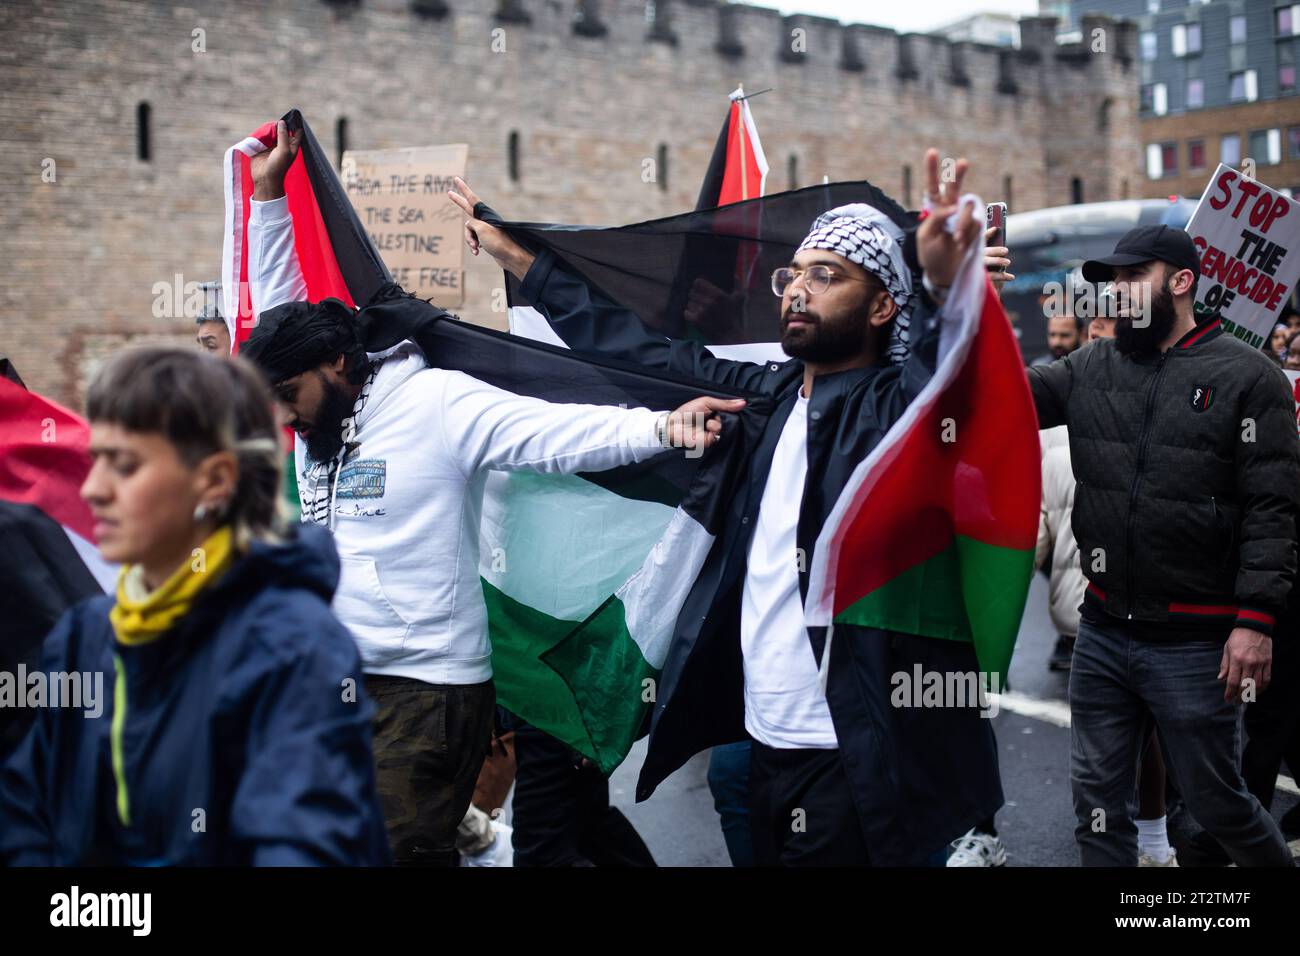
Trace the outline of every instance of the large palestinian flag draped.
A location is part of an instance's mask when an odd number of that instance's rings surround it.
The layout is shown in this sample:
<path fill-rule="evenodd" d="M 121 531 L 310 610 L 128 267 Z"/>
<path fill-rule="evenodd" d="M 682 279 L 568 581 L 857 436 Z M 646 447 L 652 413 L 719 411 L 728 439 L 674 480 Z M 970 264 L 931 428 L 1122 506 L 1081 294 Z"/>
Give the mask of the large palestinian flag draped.
<path fill-rule="evenodd" d="M 805 607 L 809 627 L 846 623 L 943 638 L 973 641 L 982 671 L 1004 684 L 1032 573 L 1040 507 L 1041 470 L 1036 417 L 1014 333 L 982 266 L 982 243 L 972 249 L 954 285 L 946 311 L 963 317 L 960 331 L 926 388 L 868 457 L 859 464 L 816 543 Z"/>
<path fill-rule="evenodd" d="M 664 661 L 677 614 L 717 529 L 718 509 L 729 499 L 748 440 L 761 431 L 763 401 L 758 399 L 729 430 L 725 449 L 704 459 L 673 450 L 646 462 L 583 476 L 492 473 L 481 506 L 480 572 L 493 649 L 494 682 L 501 705 L 583 753 L 608 774 L 617 766 L 643 728 L 656 677 Z M 299 112 L 286 116 L 290 129 L 304 129 L 303 145 L 285 183 L 300 260 L 306 246 L 324 265 L 303 271 L 310 301 L 332 296 L 366 307 L 360 318 L 367 347 L 378 352 L 405 339 L 416 341 L 432 365 L 459 370 L 513 392 L 549 400 L 672 409 L 699 395 L 742 396 L 718 386 L 655 373 L 616 361 L 575 355 L 564 348 L 456 321 L 416 298 L 393 294 L 388 275 Z M 246 277 L 247 200 L 252 188 L 244 171 L 244 191 L 227 189 L 226 273 Z M 240 156 L 274 145 L 275 124 L 268 124 L 227 154 L 227 171 L 247 168 Z M 251 315 L 246 292 L 239 298 L 246 325 Z"/>

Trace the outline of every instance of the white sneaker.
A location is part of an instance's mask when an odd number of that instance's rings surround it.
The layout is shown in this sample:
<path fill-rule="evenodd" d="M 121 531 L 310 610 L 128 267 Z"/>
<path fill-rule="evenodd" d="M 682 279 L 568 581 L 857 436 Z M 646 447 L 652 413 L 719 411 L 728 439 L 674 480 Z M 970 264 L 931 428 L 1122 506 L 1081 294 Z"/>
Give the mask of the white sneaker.
<path fill-rule="evenodd" d="M 1140 854 L 1138 865 L 1140 867 L 1178 867 L 1176 859 L 1176 851 L 1170 846 L 1168 859 L 1163 862 L 1159 862 L 1153 857 L 1145 853 Z"/>
<path fill-rule="evenodd" d="M 998 836 L 972 830 L 952 843 L 954 850 L 947 860 L 946 867 L 997 867 L 1005 865 L 1007 858 L 1006 850 Z"/>
<path fill-rule="evenodd" d="M 513 867 L 512 827 L 494 820 L 491 825 L 494 832 L 494 841 L 486 848 L 476 855 L 460 854 L 461 865 L 468 867 Z"/>

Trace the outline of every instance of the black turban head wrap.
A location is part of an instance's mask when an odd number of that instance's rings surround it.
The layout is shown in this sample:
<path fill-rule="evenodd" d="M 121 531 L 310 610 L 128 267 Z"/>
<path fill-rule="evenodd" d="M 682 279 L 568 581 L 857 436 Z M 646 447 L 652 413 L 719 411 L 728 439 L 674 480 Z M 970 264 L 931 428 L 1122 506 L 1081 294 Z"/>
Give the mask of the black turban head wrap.
<path fill-rule="evenodd" d="M 333 360 L 339 355 L 364 356 L 364 349 L 358 332 L 355 311 L 345 303 L 335 298 L 327 298 L 318 303 L 292 302 L 276 306 L 261 313 L 258 323 L 238 353 L 258 366 L 273 385 Z"/>

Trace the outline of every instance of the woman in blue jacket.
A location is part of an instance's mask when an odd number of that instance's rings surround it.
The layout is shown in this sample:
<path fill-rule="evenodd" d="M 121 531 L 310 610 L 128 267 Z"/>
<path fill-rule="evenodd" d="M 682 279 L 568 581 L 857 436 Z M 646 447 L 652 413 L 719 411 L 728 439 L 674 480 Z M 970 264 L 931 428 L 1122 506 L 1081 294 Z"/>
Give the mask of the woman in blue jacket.
<path fill-rule="evenodd" d="M 307 525 L 290 530 L 280 516 L 281 459 L 271 395 L 247 364 L 169 347 L 121 352 L 95 378 L 88 395 L 92 466 L 81 491 L 94 516 L 96 541 L 105 560 L 122 564 L 116 595 L 95 597 L 70 609 L 46 639 L 38 681 L 85 689 L 44 708 L 0 774 L 0 859 L 15 865 L 383 865 L 390 861 L 374 781 L 369 725 L 372 709 L 361 688 L 360 661 L 351 636 L 328 610 L 340 569 L 329 534 Z"/>

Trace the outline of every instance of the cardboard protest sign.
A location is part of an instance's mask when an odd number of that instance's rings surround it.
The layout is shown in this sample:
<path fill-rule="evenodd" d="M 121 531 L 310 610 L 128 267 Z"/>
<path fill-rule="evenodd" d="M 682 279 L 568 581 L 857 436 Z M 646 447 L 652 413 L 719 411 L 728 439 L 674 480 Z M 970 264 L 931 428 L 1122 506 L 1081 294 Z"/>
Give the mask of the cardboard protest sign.
<path fill-rule="evenodd" d="M 463 267 L 462 216 L 446 196 L 454 176 L 464 176 L 468 149 L 466 143 L 440 146 L 345 152 L 342 163 L 343 186 L 369 236 L 399 286 L 442 307 L 456 307 L 463 303 Z"/>
<path fill-rule="evenodd" d="M 1220 313 L 1225 329 L 1253 346 L 1261 347 L 1293 289 L 1300 272 L 1300 207 L 1296 202 L 1234 169 L 1220 163 L 1186 227 L 1201 256 L 1201 270 L 1196 305 L 1198 314 Z"/>

